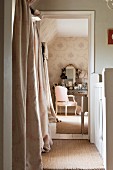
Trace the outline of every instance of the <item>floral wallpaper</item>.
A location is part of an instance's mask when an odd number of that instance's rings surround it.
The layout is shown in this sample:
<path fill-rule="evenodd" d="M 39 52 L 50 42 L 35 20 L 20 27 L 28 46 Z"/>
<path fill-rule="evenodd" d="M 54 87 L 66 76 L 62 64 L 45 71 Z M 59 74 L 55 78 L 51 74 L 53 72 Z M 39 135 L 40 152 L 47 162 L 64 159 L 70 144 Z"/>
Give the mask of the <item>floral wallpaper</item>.
<path fill-rule="evenodd" d="M 52 85 L 55 83 L 60 83 L 61 79 L 60 78 L 61 73 L 61 69 L 68 65 L 68 64 L 72 64 L 77 68 L 79 69 L 87 72 L 88 70 L 88 38 L 86 37 L 57 37 L 51 41 L 48 45 L 48 50 L 49 54 L 48 65 L 49 69 L 50 83 Z"/>

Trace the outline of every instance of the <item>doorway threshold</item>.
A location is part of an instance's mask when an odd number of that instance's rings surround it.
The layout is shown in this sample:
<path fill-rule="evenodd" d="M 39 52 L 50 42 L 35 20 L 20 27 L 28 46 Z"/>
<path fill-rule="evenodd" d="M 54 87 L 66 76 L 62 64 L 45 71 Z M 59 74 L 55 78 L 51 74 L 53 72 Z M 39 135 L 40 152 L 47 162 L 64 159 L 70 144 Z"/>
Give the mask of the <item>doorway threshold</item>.
<path fill-rule="evenodd" d="M 64 134 L 56 133 L 56 123 L 50 123 L 50 127 L 51 135 L 52 139 L 89 139 L 89 135 L 87 134 Z"/>

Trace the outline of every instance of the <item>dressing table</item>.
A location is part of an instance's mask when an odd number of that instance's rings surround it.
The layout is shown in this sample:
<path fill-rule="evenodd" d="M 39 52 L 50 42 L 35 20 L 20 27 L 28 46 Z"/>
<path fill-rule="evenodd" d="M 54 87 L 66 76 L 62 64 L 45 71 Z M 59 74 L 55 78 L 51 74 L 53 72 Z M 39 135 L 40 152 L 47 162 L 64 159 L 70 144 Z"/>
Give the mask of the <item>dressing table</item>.
<path fill-rule="evenodd" d="M 73 95 L 75 96 L 75 100 L 76 100 L 79 106 L 81 106 L 81 101 L 82 99 L 80 98 L 84 97 L 88 97 L 87 82 L 88 77 L 86 76 L 87 74 L 87 72 L 80 70 L 76 68 L 75 67 L 73 64 L 70 64 L 66 66 L 67 67 L 62 68 L 61 77 L 60 75 L 61 81 L 61 85 L 67 87 L 68 91 L 68 95 Z"/>
<path fill-rule="evenodd" d="M 75 95 L 82 96 L 87 96 L 88 94 L 88 90 L 86 89 L 79 89 L 81 90 L 77 89 L 68 89 L 68 94 L 71 95 L 71 94 L 77 96 Z"/>
<path fill-rule="evenodd" d="M 78 89 L 74 90 L 76 89 L 70 90 L 69 88 L 68 93 L 68 95 L 74 95 L 75 97 L 75 101 L 76 99 L 77 105 L 78 105 L 82 107 L 82 111 L 85 112 L 87 111 L 88 113 L 88 104 L 85 104 L 87 103 L 83 101 L 86 100 L 88 101 L 88 91 L 86 90 L 81 90 L 83 89 L 79 90 Z"/>
<path fill-rule="evenodd" d="M 87 85 L 87 81 L 84 80 L 88 78 L 89 77 L 85 77 L 82 70 L 80 70 L 76 68 L 71 64 L 67 65 L 66 67 L 62 68 L 62 71 L 60 76 L 61 80 L 61 83 L 58 85 L 64 86 L 68 89 L 67 92 L 68 95 L 74 95 L 75 97 L 75 99 L 77 103 L 77 105 L 81 107 L 81 125 L 82 135 L 84 132 L 84 113 L 87 112 L 88 112 L 88 94 Z M 53 87 L 54 101 L 53 99 L 54 103 L 54 107 L 55 105 L 55 92 Z M 82 75 L 80 78 L 80 74 Z"/>
<path fill-rule="evenodd" d="M 86 90 L 81 90 L 83 89 L 79 90 L 78 89 L 74 90 L 76 89 L 70 90 L 69 88 L 68 93 L 68 95 L 74 95 L 75 97 L 75 99 L 77 103 L 77 105 L 81 106 L 82 110 L 81 115 L 81 131 L 83 135 L 84 133 L 84 113 L 87 112 L 88 112 L 88 91 Z"/>

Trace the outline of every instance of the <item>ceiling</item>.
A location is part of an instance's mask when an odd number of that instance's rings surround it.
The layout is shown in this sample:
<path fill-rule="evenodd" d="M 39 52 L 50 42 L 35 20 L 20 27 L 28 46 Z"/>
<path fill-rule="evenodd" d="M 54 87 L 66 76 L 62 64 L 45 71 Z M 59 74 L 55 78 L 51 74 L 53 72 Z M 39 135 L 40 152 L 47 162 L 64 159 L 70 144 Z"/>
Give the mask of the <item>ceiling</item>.
<path fill-rule="evenodd" d="M 41 20 L 40 24 L 40 28 L 41 40 L 44 42 L 48 42 L 52 41 L 55 37 L 88 37 L 88 19 L 51 19 L 45 18 Z"/>
<path fill-rule="evenodd" d="M 58 36 L 67 37 L 87 37 L 88 35 L 88 19 L 56 19 L 57 30 L 57 34 Z"/>

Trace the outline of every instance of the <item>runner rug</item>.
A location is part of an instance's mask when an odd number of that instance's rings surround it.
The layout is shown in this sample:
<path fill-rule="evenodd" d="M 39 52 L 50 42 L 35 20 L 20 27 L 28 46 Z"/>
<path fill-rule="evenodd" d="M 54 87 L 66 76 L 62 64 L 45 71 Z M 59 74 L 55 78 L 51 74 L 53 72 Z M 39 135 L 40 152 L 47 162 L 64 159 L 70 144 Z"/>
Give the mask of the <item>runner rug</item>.
<path fill-rule="evenodd" d="M 103 162 L 101 157 L 94 144 L 92 144 L 87 140 L 71 140 L 67 139 L 69 140 L 53 140 L 53 145 L 51 151 L 47 153 L 43 153 L 42 156 L 44 170 L 104 170 Z"/>

